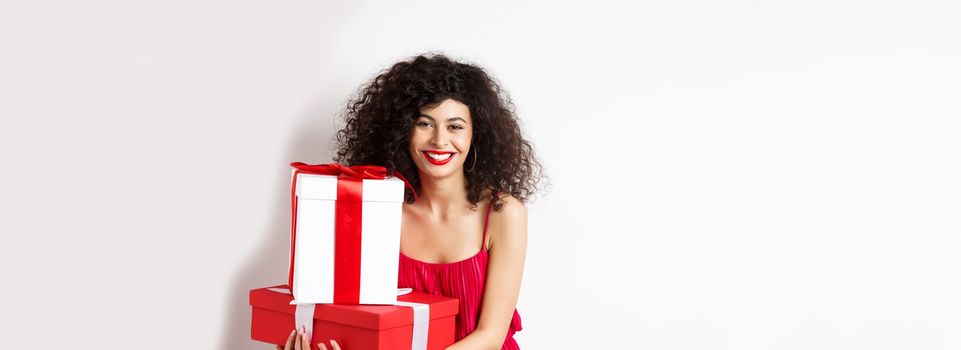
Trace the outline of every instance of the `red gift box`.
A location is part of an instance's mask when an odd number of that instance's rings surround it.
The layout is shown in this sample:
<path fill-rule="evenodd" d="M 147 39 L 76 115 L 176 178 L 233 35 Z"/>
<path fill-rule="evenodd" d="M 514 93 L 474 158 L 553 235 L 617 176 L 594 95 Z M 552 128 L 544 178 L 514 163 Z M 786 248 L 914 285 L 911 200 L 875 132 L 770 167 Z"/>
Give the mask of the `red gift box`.
<path fill-rule="evenodd" d="M 413 333 L 414 312 L 411 307 L 391 305 L 358 305 L 316 304 L 313 316 L 311 349 L 318 349 L 316 343 L 322 341 L 329 344 L 329 339 L 334 339 L 346 350 L 373 349 L 411 349 Z M 277 286 L 250 290 L 249 302 L 252 307 L 251 339 L 283 346 L 295 326 L 295 314 L 297 306 L 289 304 L 294 298 L 288 293 L 288 285 Z M 429 305 L 429 322 L 427 334 L 427 350 L 442 349 L 454 343 L 455 317 L 458 311 L 458 300 L 452 298 L 415 292 L 399 296 L 397 301 L 425 304 Z M 270 289 L 282 290 L 286 293 L 276 291 Z"/>

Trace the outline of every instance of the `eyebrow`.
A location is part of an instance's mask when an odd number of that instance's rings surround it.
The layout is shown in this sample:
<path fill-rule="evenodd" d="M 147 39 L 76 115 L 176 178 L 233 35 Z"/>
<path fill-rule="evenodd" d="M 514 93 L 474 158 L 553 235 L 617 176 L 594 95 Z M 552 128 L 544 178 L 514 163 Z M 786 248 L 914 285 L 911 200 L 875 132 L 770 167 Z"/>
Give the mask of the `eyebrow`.
<path fill-rule="evenodd" d="M 467 123 L 467 122 L 464 118 L 458 117 L 451 117 L 447 119 L 448 122 L 455 121 L 459 120 L 460 121 Z M 437 120 L 433 117 L 427 114 L 423 113 L 421 113 L 420 116 L 423 117 L 430 119 L 431 121 L 435 121 Z"/>

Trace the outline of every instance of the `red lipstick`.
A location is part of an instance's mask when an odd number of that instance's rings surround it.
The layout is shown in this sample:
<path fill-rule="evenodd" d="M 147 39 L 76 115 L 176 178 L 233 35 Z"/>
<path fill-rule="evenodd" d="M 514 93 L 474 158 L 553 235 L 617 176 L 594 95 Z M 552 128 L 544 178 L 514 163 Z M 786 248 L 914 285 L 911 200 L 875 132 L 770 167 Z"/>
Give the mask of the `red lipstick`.
<path fill-rule="evenodd" d="M 454 157 L 455 152 L 449 151 L 441 151 L 430 150 L 426 151 L 421 151 L 426 160 L 432 164 L 437 165 L 444 165 L 451 161 Z M 442 159 L 434 159 L 431 155 L 439 156 L 443 156 L 447 155 L 447 157 Z"/>

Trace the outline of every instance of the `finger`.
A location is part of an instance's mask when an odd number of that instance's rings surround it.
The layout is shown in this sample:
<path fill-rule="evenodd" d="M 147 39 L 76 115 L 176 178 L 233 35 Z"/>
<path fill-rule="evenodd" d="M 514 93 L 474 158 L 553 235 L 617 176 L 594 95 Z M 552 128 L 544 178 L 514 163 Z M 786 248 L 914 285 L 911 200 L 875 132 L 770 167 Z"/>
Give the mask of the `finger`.
<path fill-rule="evenodd" d="M 302 346 L 303 347 L 298 350 L 310 350 L 310 345 L 308 337 L 306 332 L 303 332 L 301 336 L 302 340 L 301 344 Z"/>
<path fill-rule="evenodd" d="M 339 344 L 334 340 L 332 339 L 330 340 L 331 344 L 331 350 L 340 350 Z"/>
<path fill-rule="evenodd" d="M 296 340 L 295 338 L 294 346 L 289 350 L 298 350 L 302 349 L 301 340 L 302 342 L 303 337 L 301 332 L 300 329 L 297 329 Z"/>
<path fill-rule="evenodd" d="M 318 342 L 320 343 L 317 343 L 319 350 L 327 350 L 327 349 L 326 345 L 322 342 Z"/>
<path fill-rule="evenodd" d="M 283 349 L 290 350 L 294 349 L 294 345 L 296 329 L 293 329 L 287 340 Z M 280 348 L 280 346 L 277 347 Z"/>

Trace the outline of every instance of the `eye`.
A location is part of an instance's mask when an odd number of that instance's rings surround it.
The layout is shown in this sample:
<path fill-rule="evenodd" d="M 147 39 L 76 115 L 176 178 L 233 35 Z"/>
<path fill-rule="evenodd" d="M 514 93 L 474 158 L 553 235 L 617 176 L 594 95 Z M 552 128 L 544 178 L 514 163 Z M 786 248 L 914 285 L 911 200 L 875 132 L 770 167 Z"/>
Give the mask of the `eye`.
<path fill-rule="evenodd" d="M 421 127 L 430 127 L 433 125 L 429 122 L 421 120 L 414 122 L 415 127 L 416 126 Z"/>
<path fill-rule="evenodd" d="M 461 125 L 457 124 L 453 124 L 449 126 L 450 129 L 457 130 L 462 130 L 465 128 Z"/>

